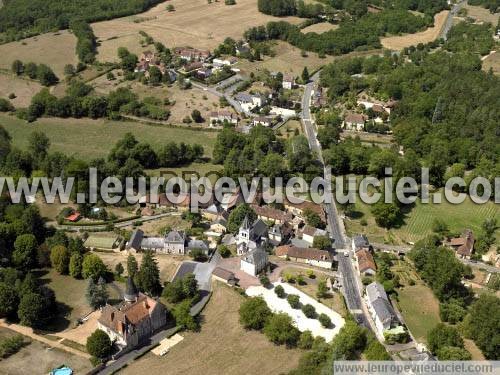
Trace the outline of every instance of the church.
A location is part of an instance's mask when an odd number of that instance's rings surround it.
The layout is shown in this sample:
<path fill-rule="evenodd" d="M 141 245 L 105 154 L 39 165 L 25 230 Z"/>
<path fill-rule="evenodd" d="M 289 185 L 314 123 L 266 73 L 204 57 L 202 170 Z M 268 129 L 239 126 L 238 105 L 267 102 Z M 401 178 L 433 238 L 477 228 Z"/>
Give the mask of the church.
<path fill-rule="evenodd" d="M 237 254 L 240 255 L 246 254 L 249 251 L 258 248 L 263 248 L 267 245 L 268 239 L 268 228 L 266 224 L 263 220 L 259 219 L 252 223 L 251 224 L 247 214 L 244 219 L 241 225 L 236 239 L 237 249 Z"/>
<path fill-rule="evenodd" d="M 111 341 L 118 346 L 121 350 L 128 351 L 136 347 L 140 344 L 148 340 L 153 334 L 166 325 L 167 319 L 167 313 L 166 309 L 162 303 L 154 299 L 139 292 L 138 291 L 131 277 L 128 277 L 126 290 L 123 301 L 117 305 L 107 305 L 102 308 L 101 314 L 97 324 L 99 329 L 103 330 L 110 338 Z"/>

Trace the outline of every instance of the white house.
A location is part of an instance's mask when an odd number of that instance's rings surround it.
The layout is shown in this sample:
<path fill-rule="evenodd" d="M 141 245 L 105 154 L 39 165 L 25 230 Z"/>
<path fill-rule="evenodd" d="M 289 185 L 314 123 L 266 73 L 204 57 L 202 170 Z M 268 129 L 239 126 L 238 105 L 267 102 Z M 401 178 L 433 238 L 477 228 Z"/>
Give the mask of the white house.
<path fill-rule="evenodd" d="M 327 236 L 327 232 L 324 230 L 306 225 L 305 225 L 301 232 L 302 234 L 302 240 L 307 242 L 308 244 L 312 246 L 314 242 L 314 238 L 317 237 L 323 236 Z"/>
<path fill-rule="evenodd" d="M 377 330 L 382 337 L 386 331 L 401 325 L 383 287 L 380 283 L 374 282 L 366 286 L 366 300 L 369 311 L 375 323 Z"/>
<path fill-rule="evenodd" d="M 256 276 L 267 267 L 268 261 L 268 256 L 265 250 L 259 248 L 255 248 L 244 255 L 240 261 L 240 269 L 246 273 L 251 275 Z"/>
<path fill-rule="evenodd" d="M 244 93 L 239 93 L 235 96 L 235 100 L 239 102 L 243 110 L 247 113 L 248 113 L 252 110 L 257 107 L 262 107 L 266 102 L 265 98 L 263 96 L 259 95 L 254 95 L 247 93 L 242 92 Z"/>
<path fill-rule="evenodd" d="M 362 114 L 354 113 L 350 113 L 345 116 L 343 123 L 343 125 L 346 130 L 363 131 L 364 131 L 365 127 L 366 120 L 366 116 Z"/>
<path fill-rule="evenodd" d="M 272 118 L 264 116 L 260 116 L 253 118 L 253 124 L 254 126 L 261 125 L 267 127 L 271 126 L 272 122 Z"/>
<path fill-rule="evenodd" d="M 287 74 L 286 73 L 283 77 L 282 86 L 285 89 L 291 89 L 294 87 L 295 83 L 295 81 L 293 75 Z"/>
<path fill-rule="evenodd" d="M 297 262 L 304 263 L 323 268 L 331 269 L 333 264 L 333 257 L 329 252 L 325 250 L 321 250 L 313 248 L 302 248 L 291 245 L 283 245 L 285 246 L 280 246 L 275 249 L 275 255 L 281 258 L 288 259 L 292 261 Z"/>

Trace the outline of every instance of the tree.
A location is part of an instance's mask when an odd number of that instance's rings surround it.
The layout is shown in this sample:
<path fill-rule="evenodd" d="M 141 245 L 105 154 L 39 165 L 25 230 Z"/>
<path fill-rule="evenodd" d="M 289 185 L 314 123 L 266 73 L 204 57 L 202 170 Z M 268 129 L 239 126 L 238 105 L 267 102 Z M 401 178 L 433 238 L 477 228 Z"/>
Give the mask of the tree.
<path fill-rule="evenodd" d="M 38 293 L 28 292 L 22 296 L 19 305 L 18 311 L 18 315 L 21 324 L 27 326 L 36 328 L 43 327 L 51 316 L 50 311 L 50 304 L 46 297 Z"/>
<path fill-rule="evenodd" d="M 219 245 L 217 249 L 222 257 L 225 258 L 227 258 L 231 256 L 231 252 L 229 248 L 225 245 Z"/>
<path fill-rule="evenodd" d="M 323 313 L 321 313 L 318 317 L 319 322 L 320 322 L 323 327 L 327 328 L 331 327 L 332 322 L 329 316 Z"/>
<path fill-rule="evenodd" d="M 92 278 L 89 278 L 86 293 L 86 297 L 89 304 L 92 308 L 96 309 L 101 307 L 105 305 L 109 297 L 104 279 L 100 277 L 97 284 L 94 282 Z"/>
<path fill-rule="evenodd" d="M 325 280 L 322 280 L 318 282 L 318 286 L 317 295 L 316 293 L 317 298 L 326 298 L 328 295 L 328 288 Z"/>
<path fill-rule="evenodd" d="M 120 262 L 118 263 L 117 263 L 115 267 L 115 271 L 116 275 L 119 275 L 117 276 L 121 277 L 124 271 L 124 268 L 121 262 Z"/>
<path fill-rule="evenodd" d="M 440 323 L 428 333 L 427 339 L 430 351 L 434 354 L 437 354 L 439 350 L 445 347 L 463 347 L 463 340 L 460 334 L 456 328 L 452 326 L 448 326 L 442 323 Z"/>
<path fill-rule="evenodd" d="M 389 229 L 395 225 L 399 219 L 400 211 L 399 207 L 394 203 L 387 203 L 380 201 L 373 205 L 371 211 L 375 218 L 376 224 L 384 228 Z"/>
<path fill-rule="evenodd" d="M 149 83 L 153 85 L 157 85 L 161 83 L 162 79 L 162 74 L 159 68 L 155 66 L 151 66 L 149 69 Z"/>
<path fill-rule="evenodd" d="M 67 248 L 61 245 L 52 248 L 51 251 L 50 258 L 52 266 L 59 274 L 67 274 L 70 260 L 70 254 Z"/>
<path fill-rule="evenodd" d="M 270 283 L 270 281 L 268 277 L 264 275 L 261 275 L 259 278 L 259 280 L 262 286 L 267 287 Z"/>
<path fill-rule="evenodd" d="M 19 301 L 18 295 L 14 285 L 10 285 L 4 282 L 0 282 L 0 318 L 10 317 L 14 317 L 18 307 Z"/>
<path fill-rule="evenodd" d="M 156 259 L 153 256 L 152 252 L 146 251 L 142 259 L 141 265 L 136 277 L 136 282 L 139 289 L 144 292 L 150 295 L 158 295 L 161 290 L 161 286 L 158 267 Z"/>
<path fill-rule="evenodd" d="M 166 9 L 168 12 L 172 12 L 175 11 L 175 8 L 173 4 L 168 4 L 166 8 Z"/>
<path fill-rule="evenodd" d="M 437 218 L 435 219 L 434 220 L 432 226 L 432 231 L 442 237 L 446 236 L 449 232 L 449 228 L 447 224 L 444 220 Z"/>
<path fill-rule="evenodd" d="M 33 164 L 37 169 L 45 159 L 46 159 L 50 145 L 50 141 L 46 134 L 40 131 L 36 131 L 31 133 L 28 139 L 29 147 L 28 145 L 28 150 L 32 156 L 35 163 Z"/>
<path fill-rule="evenodd" d="M 238 231 L 244 219 L 248 216 L 249 221 L 252 222 L 256 220 L 257 216 L 255 212 L 249 205 L 245 203 L 240 205 L 233 210 L 230 214 L 228 218 L 227 228 L 229 232 L 234 233 Z"/>
<path fill-rule="evenodd" d="M 138 264 L 136 258 L 131 254 L 129 254 L 127 258 L 127 275 L 134 278 L 138 270 Z"/>
<path fill-rule="evenodd" d="M 191 114 L 191 118 L 192 118 L 194 122 L 198 123 L 202 123 L 204 120 L 199 110 L 195 109 L 194 109 Z"/>
<path fill-rule="evenodd" d="M 307 225 L 312 226 L 310 227 L 318 228 L 322 229 L 326 227 L 326 225 L 319 215 L 315 212 L 310 209 L 305 209 L 303 213 Z"/>
<path fill-rule="evenodd" d="M 316 317 L 316 312 L 315 307 L 310 304 L 306 304 L 302 306 L 302 311 L 306 317 L 312 319 Z"/>
<path fill-rule="evenodd" d="M 24 64 L 19 60 L 14 60 L 12 64 L 12 72 L 18 76 L 23 74 L 24 72 Z"/>
<path fill-rule="evenodd" d="M 50 86 L 56 84 L 59 80 L 52 70 L 51 68 L 46 65 L 42 64 L 39 64 L 37 68 L 37 78 L 43 86 Z"/>
<path fill-rule="evenodd" d="M 323 250 L 329 249 L 331 246 L 331 241 L 329 237 L 327 236 L 315 236 L 313 240 L 313 247 L 316 248 Z"/>
<path fill-rule="evenodd" d="M 75 67 L 71 64 L 68 64 L 64 66 L 64 74 L 67 76 L 71 77 L 75 75 L 76 73 Z"/>
<path fill-rule="evenodd" d="M 372 337 L 363 353 L 367 360 L 372 361 L 387 361 L 391 360 L 391 356 L 390 356 L 385 348 L 376 338 Z"/>
<path fill-rule="evenodd" d="M 69 275 L 75 278 L 81 278 L 82 274 L 82 269 L 83 257 L 82 255 L 78 253 L 74 253 L 70 258 L 69 265 Z"/>
<path fill-rule="evenodd" d="M 107 268 L 101 259 L 101 258 L 94 254 L 86 254 L 83 260 L 82 267 L 82 277 L 85 279 L 91 278 L 95 281 L 101 277 L 105 277 L 107 272 Z"/>
<path fill-rule="evenodd" d="M 284 289 L 281 285 L 277 285 L 274 289 L 275 294 L 280 298 L 284 298 L 286 294 Z"/>
<path fill-rule="evenodd" d="M 138 61 L 137 55 L 129 53 L 122 58 L 121 59 L 121 68 L 125 71 L 129 72 L 133 72 L 135 69 L 137 65 Z"/>
<path fill-rule="evenodd" d="M 266 303 L 263 298 L 259 297 L 250 297 L 244 301 L 241 305 L 239 310 L 240 322 L 245 329 L 261 330 L 263 328 L 266 321 L 272 314 Z"/>
<path fill-rule="evenodd" d="M 191 303 L 189 300 L 185 300 L 175 306 L 172 311 L 172 315 L 174 316 L 177 326 L 180 326 L 188 330 L 196 331 L 199 327 L 198 324 L 194 317 L 190 313 Z"/>
<path fill-rule="evenodd" d="M 28 271 L 36 266 L 37 247 L 38 245 L 35 236 L 32 234 L 24 234 L 17 237 L 14 243 L 14 251 L 12 255 L 12 259 L 15 266 L 22 270 Z"/>
<path fill-rule="evenodd" d="M 311 331 L 309 330 L 305 330 L 305 331 L 301 333 L 299 339 L 298 343 L 298 347 L 301 349 L 308 350 L 312 348 L 314 342 L 314 338 Z"/>
<path fill-rule="evenodd" d="M 284 344 L 288 347 L 294 347 L 296 346 L 300 336 L 300 331 L 292 324 L 292 320 L 290 316 L 284 313 L 279 313 L 271 315 L 265 324 L 263 331 L 266 336 L 269 340 L 278 345 L 282 345 Z"/>
<path fill-rule="evenodd" d="M 290 294 L 287 296 L 287 300 L 290 305 L 293 309 L 298 309 L 300 306 L 300 298 L 298 295 Z"/>
<path fill-rule="evenodd" d="M 498 328 L 500 324 L 500 299 L 493 295 L 481 294 L 477 301 L 472 304 L 469 314 L 465 320 L 464 325 L 468 334 L 475 342 L 487 359 L 498 359 L 500 351 L 500 332 Z"/>
<path fill-rule="evenodd" d="M 307 67 L 306 65 L 303 69 L 301 76 L 302 80 L 302 81 L 304 84 L 308 83 L 310 77 L 309 74 Z"/>
<path fill-rule="evenodd" d="M 472 355 L 466 349 L 459 347 L 446 346 L 439 349 L 437 353 L 439 360 L 444 361 L 468 361 L 472 359 Z"/>
<path fill-rule="evenodd" d="M 109 337 L 104 331 L 98 329 L 92 333 L 87 339 L 86 346 L 87 352 L 94 357 L 102 360 L 107 357 L 111 354 L 112 346 L 111 341 Z"/>

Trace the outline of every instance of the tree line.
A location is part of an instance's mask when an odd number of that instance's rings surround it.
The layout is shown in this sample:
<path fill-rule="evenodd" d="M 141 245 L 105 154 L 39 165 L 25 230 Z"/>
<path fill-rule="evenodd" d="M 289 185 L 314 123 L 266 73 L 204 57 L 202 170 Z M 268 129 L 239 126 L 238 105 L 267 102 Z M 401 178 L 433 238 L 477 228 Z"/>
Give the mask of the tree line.
<path fill-rule="evenodd" d="M 254 27 L 246 31 L 244 35 L 247 40 L 254 41 L 273 40 L 277 39 L 284 40 L 301 49 L 322 54 L 339 55 L 348 53 L 360 48 L 368 49 L 381 47 L 380 37 L 388 33 L 392 34 L 405 33 L 414 33 L 432 24 L 432 18 L 417 16 L 405 10 L 396 9 L 392 10 L 385 10 L 379 13 L 368 13 L 359 19 L 355 20 L 348 20 L 341 23 L 338 29 L 332 30 L 319 34 L 311 32 L 304 34 L 299 27 L 284 21 L 276 22 L 269 22 L 266 26 Z"/>
<path fill-rule="evenodd" d="M 86 64 L 95 62 L 95 56 L 97 53 L 97 41 L 95 36 L 91 27 L 87 22 L 81 20 L 75 21 L 70 22 L 69 26 L 71 30 L 77 39 L 76 53 L 80 61 L 81 62 Z"/>
<path fill-rule="evenodd" d="M 478 298 L 474 298 L 472 291 L 462 284 L 462 279 L 466 277 L 470 278 L 472 274 L 470 268 L 463 265 L 455 256 L 454 252 L 450 249 L 440 246 L 440 238 L 432 236 L 418 242 L 411 251 L 409 255 L 413 262 L 418 273 L 429 286 L 440 302 L 440 318 L 451 325 L 440 324 L 428 333 L 429 349 L 442 360 L 466 360 L 471 358 L 469 353 L 465 350 L 460 331 L 468 338 L 473 339 L 487 359 L 498 359 L 500 351 L 500 332 L 498 328 L 500 324 L 500 299 L 492 294 L 483 294 Z"/>
<path fill-rule="evenodd" d="M 127 16 L 143 12 L 155 5 L 159 4 L 163 0 L 77 0 L 69 2 L 63 2 L 56 0 L 6 0 L 0 10 L 0 42 L 7 42 L 20 39 L 42 33 L 69 28 L 73 20 L 91 22 L 107 20 L 114 18 Z"/>
<path fill-rule="evenodd" d="M 44 64 L 40 64 L 38 65 L 32 62 L 26 63 L 26 64 L 19 60 L 14 60 L 11 68 L 12 72 L 18 76 L 25 76 L 31 79 L 39 81 L 43 86 L 51 86 L 59 82 L 59 78 L 58 78 L 50 67 Z"/>

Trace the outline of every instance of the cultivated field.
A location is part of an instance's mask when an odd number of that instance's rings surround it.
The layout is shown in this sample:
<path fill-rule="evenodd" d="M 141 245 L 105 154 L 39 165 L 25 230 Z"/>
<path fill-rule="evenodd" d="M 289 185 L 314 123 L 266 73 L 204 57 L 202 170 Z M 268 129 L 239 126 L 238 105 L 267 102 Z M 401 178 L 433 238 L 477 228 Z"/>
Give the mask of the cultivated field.
<path fill-rule="evenodd" d="M 58 77 L 62 80 L 64 67 L 67 64 L 76 64 L 78 61 L 75 53 L 76 39 L 69 31 L 58 31 L 60 32 L 44 34 L 30 38 L 24 39 L 22 41 L 9 43 L 0 45 L 0 69 L 11 69 L 12 62 L 17 59 L 26 63 L 28 62 L 43 63 L 51 67 Z"/>
<path fill-rule="evenodd" d="M 313 32 L 320 34 L 328 31 L 337 29 L 340 25 L 335 25 L 327 22 L 323 22 L 321 23 L 317 23 L 306 27 L 301 30 L 302 33 L 306 33 Z"/>
<path fill-rule="evenodd" d="M 21 79 L 14 76 L 9 73 L 5 73 L 1 72 L 0 75 L 0 97 L 7 98 L 12 93 L 16 94 L 16 99 L 9 99 L 15 107 L 27 107 L 31 102 L 31 98 L 38 92 L 42 89 L 42 86 L 37 82 L 26 79 Z"/>
<path fill-rule="evenodd" d="M 177 127 L 155 126 L 126 121 L 122 122 L 105 120 L 41 118 L 32 125 L 8 115 L 0 115 L 0 124 L 9 132 L 12 137 L 13 144 L 17 147 L 24 149 L 28 146 L 28 135 L 35 130 L 43 131 L 49 138 L 51 142 L 51 150 L 63 152 L 66 156 L 74 156 L 87 160 L 107 156 L 111 146 L 118 140 L 122 138 L 125 133 L 130 132 L 140 141 L 148 142 L 154 147 L 158 147 L 170 141 L 183 142 L 190 144 L 198 143 L 204 146 L 206 155 L 210 157 L 217 134 L 216 132 L 211 132 Z"/>
<path fill-rule="evenodd" d="M 467 16 L 473 18 L 478 21 L 483 22 L 487 22 L 491 23 L 495 26 L 497 25 L 499 17 L 500 17 L 500 13 L 496 13 L 492 14 L 489 10 L 484 8 L 480 6 L 474 6 L 467 4 L 463 8 L 467 10 Z"/>
<path fill-rule="evenodd" d="M 36 340 L 31 340 L 30 344 L 23 347 L 20 351 L 6 359 L 0 360 L 0 373 L 5 374 L 48 374 L 51 370 L 64 364 L 72 368 L 75 374 L 84 374 L 91 370 L 93 367 L 88 359 L 54 348 L 49 347 Z M 1 337 L 8 337 L 16 334 L 6 328 L 0 328 L 0 333 Z"/>
<path fill-rule="evenodd" d="M 442 11 L 434 16 L 434 26 L 427 29 L 423 31 L 418 33 L 399 36 L 393 36 L 381 38 L 381 42 L 384 47 L 393 50 L 400 50 L 407 47 L 421 43 L 428 43 L 438 38 L 446 20 L 449 11 Z"/>
<path fill-rule="evenodd" d="M 227 286 L 217 283 L 214 288 L 212 297 L 202 314 L 203 324 L 199 333 L 186 332 L 184 340 L 172 348 L 168 354 L 162 358 L 150 353 L 125 368 L 121 373 L 126 374 L 143 374 L 145 369 L 150 373 L 163 373 L 167 371 L 169 375 L 180 374 L 201 374 L 205 375 L 232 374 L 273 374 L 286 373 L 297 366 L 301 351 L 274 345 L 260 332 L 243 330 L 239 322 L 238 310 L 243 298 Z"/>
<path fill-rule="evenodd" d="M 448 225 L 450 230 L 461 232 L 468 227 L 475 232 L 480 232 L 481 225 L 486 218 L 496 217 L 500 222 L 500 209 L 492 202 L 480 205 L 473 203 L 468 197 L 462 204 L 454 205 L 444 201 L 444 196 L 442 204 L 422 204 L 418 201 L 411 211 L 405 215 L 402 226 L 388 231 L 376 225 L 373 215 L 371 213 L 371 206 L 363 203 L 358 198 L 355 205 L 356 214 L 354 219 L 346 220 L 346 226 L 349 233 L 365 233 L 372 242 L 402 244 L 400 243 L 414 242 L 430 234 L 432 230 L 432 224 L 435 219 L 443 219 Z M 367 225 L 362 227 L 361 223 L 362 218 L 367 221 Z"/>
<path fill-rule="evenodd" d="M 500 73 L 500 52 L 496 52 L 487 56 L 483 62 L 483 70 L 488 71 L 491 69 L 493 70 L 494 74 L 499 75 Z"/>
<path fill-rule="evenodd" d="M 187 45 L 198 48 L 213 49 L 227 37 L 241 39 L 244 31 L 253 26 L 259 26 L 277 18 L 257 12 L 257 0 L 238 0 L 236 5 L 230 6 L 225 5 L 223 1 L 213 2 L 209 5 L 206 0 L 192 0 L 186 1 L 172 0 L 167 3 L 175 7 L 175 12 L 166 11 L 167 2 L 162 3 L 142 14 L 96 23 L 92 25 L 94 32 L 101 42 L 98 58 L 101 61 L 117 61 L 116 51 L 118 47 L 123 46 L 138 53 L 140 38 L 137 33 L 142 30 L 146 32 L 156 40 L 170 47 Z M 301 19 L 294 17 L 288 17 L 282 19 L 294 23 L 301 23 Z"/>

